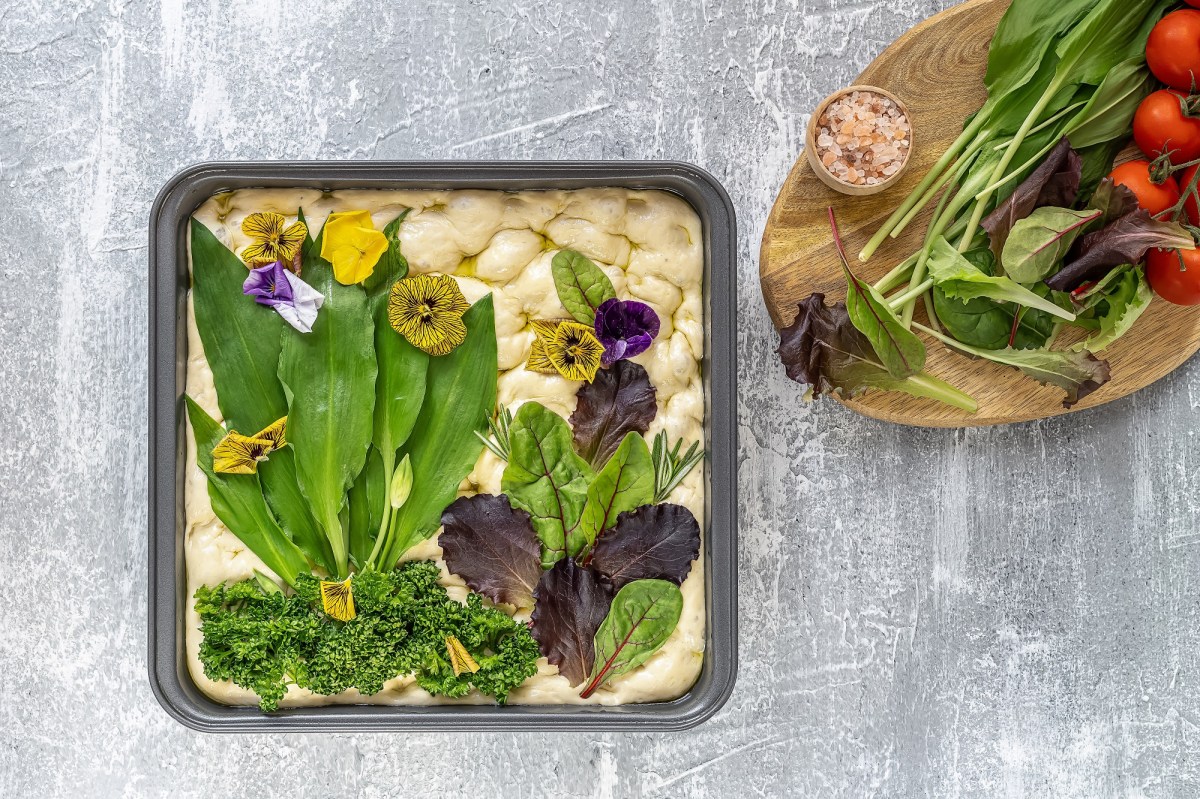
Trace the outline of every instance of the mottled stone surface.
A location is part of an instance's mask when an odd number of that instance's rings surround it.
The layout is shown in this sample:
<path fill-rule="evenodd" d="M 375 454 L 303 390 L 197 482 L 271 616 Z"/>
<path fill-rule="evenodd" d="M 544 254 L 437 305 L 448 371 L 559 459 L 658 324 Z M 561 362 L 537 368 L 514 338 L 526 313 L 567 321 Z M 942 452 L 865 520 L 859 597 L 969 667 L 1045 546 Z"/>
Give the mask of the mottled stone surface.
<path fill-rule="evenodd" d="M 134 0 L 7 1 L 0 8 L 0 569 L 0 796 L 494 796 L 1183 797 L 1200 795 L 1199 577 L 1196 427 L 1200 369 L 1193 364 L 1130 400 L 1049 422 L 970 432 L 912 431 L 857 418 L 833 403 L 807 408 L 774 359 L 775 339 L 757 288 L 757 245 L 774 192 L 799 150 L 807 111 L 912 23 L 950 4 L 949 0 L 716 0 L 607 3 L 332 0 L 244 0 L 180 3 Z M 738 208 L 742 626 L 740 683 L 726 709 L 701 729 L 682 735 L 463 735 L 209 736 L 186 731 L 159 709 L 148 688 L 145 659 L 146 220 L 155 192 L 181 166 L 220 158 L 678 158 L 702 164 L 726 184 Z"/>

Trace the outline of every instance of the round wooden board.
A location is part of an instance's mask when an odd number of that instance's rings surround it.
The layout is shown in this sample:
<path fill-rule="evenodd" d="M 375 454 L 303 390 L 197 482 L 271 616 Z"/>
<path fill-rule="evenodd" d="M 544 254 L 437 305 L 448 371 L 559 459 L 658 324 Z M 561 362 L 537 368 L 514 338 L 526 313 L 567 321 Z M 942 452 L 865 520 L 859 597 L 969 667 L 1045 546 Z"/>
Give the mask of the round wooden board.
<path fill-rule="evenodd" d="M 835 192 L 818 180 L 803 156 L 793 165 L 768 218 L 761 249 L 760 274 L 765 302 L 777 328 L 792 324 L 799 301 L 815 291 L 825 293 L 832 301 L 845 299 L 846 288 L 828 224 L 827 208 L 833 205 L 856 275 L 874 283 L 902 259 L 919 248 L 932 210 L 928 209 L 899 238 L 890 241 L 867 263 L 859 263 L 855 255 L 958 135 L 967 116 L 977 110 L 987 97 L 983 83 L 989 43 L 1010 0 L 969 0 L 918 25 L 896 41 L 866 69 L 855 83 L 875 85 L 893 92 L 907 103 L 914 122 L 914 160 L 900 184 L 878 195 L 855 199 Z M 1061 389 L 1043 386 L 1016 371 L 990 362 L 967 359 L 926 336 L 929 353 L 926 369 L 976 398 L 980 410 L 973 415 L 937 402 L 897 393 L 871 392 L 844 403 L 858 412 L 884 421 L 931 427 L 984 426 L 1037 419 L 1066 413 Z M 1200 348 L 1200 307 L 1184 308 L 1156 299 L 1130 331 L 1101 355 L 1110 362 L 1112 379 L 1070 410 L 1096 407 L 1132 393 L 1169 374 Z"/>

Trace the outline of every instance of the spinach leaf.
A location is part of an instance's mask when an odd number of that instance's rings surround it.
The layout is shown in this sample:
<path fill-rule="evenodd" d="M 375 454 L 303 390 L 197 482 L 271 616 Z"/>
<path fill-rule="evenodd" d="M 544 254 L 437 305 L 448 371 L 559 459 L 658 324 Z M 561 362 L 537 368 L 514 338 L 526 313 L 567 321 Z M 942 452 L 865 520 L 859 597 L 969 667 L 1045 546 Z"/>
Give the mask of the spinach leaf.
<path fill-rule="evenodd" d="M 212 450 L 225 434 L 225 430 L 190 397 L 185 395 L 186 408 L 196 443 L 198 465 L 207 476 L 208 492 L 215 514 L 232 533 L 271 570 L 290 585 L 295 586 L 297 575 L 309 571 L 309 564 L 304 554 L 289 538 L 269 510 L 257 475 L 228 475 L 215 472 L 212 466 Z"/>
<path fill-rule="evenodd" d="M 522 607 L 533 606 L 533 593 L 542 575 L 540 560 L 540 544 L 527 512 L 512 507 L 507 497 L 479 494 L 457 499 L 446 508 L 441 519 L 443 527 L 438 540 L 448 569 L 462 578 L 472 590 L 496 602 Z"/>
<path fill-rule="evenodd" d="M 367 296 L 359 286 L 344 286 L 335 280 L 331 266 L 320 255 L 320 237 L 306 253 L 303 270 L 306 281 L 326 297 L 311 333 L 303 334 L 289 327 L 284 332 L 278 372 L 288 400 L 288 438 L 295 451 L 299 485 L 326 534 L 333 557 L 333 576 L 343 579 L 349 574 L 349 531 L 344 529 L 340 518 L 347 492 L 365 463 L 371 436 L 377 366 L 373 342 L 373 327 L 368 322 Z"/>
<path fill-rule="evenodd" d="M 848 286 L 846 306 L 851 323 L 865 336 L 889 375 L 896 380 L 902 380 L 921 372 L 924 367 L 926 356 L 925 346 L 916 335 L 907 328 L 890 308 L 885 300 L 873 287 L 854 276 L 843 258 L 842 263 Z"/>
<path fill-rule="evenodd" d="M 472 305 L 462 319 L 468 331 L 464 343 L 447 355 L 429 359 L 425 398 L 412 433 L 400 451 L 400 456 L 409 455 L 414 477 L 412 491 L 406 503 L 393 513 L 389 527 L 389 539 L 379 562 L 383 569 L 392 568 L 402 555 L 414 544 L 431 536 L 437 531 L 443 510 L 455 499 L 460 484 L 470 473 L 484 448 L 478 434 L 486 430 L 488 418 L 496 404 L 498 368 L 493 297 L 489 294 Z"/>
<path fill-rule="evenodd" d="M 643 506 L 620 514 L 613 529 L 605 532 L 597 539 L 589 564 L 608 578 L 609 582 L 617 588 L 639 579 L 663 579 L 680 585 L 690 572 L 692 562 L 699 558 L 700 532 L 698 521 L 686 507 L 669 503 Z"/>
<path fill-rule="evenodd" d="M 606 618 L 596 633 L 595 642 L 595 659 L 587 685 L 581 693 L 581 698 L 587 698 L 608 680 L 631 671 L 644 663 L 663 645 L 674 631 L 682 612 L 683 599 L 679 586 L 664 580 L 639 580 L 628 584 L 617 593 Z"/>
<path fill-rule="evenodd" d="M 845 306 L 841 304 L 826 306 L 823 294 L 815 293 L 801 302 L 793 324 L 780 331 L 781 341 L 777 351 L 790 378 L 800 383 L 810 385 L 812 396 L 838 392 L 847 398 L 853 398 L 870 389 L 897 391 L 944 402 L 972 413 L 978 409 L 973 399 L 950 385 L 924 372 L 901 380 L 892 377 L 879 359 L 868 340 L 851 324 Z"/>
<path fill-rule="evenodd" d="M 1073 347 L 1074 352 L 1085 351 L 1098 352 L 1104 350 L 1126 333 L 1149 306 L 1153 296 L 1152 292 L 1141 268 L 1125 271 L 1116 283 L 1104 296 L 1106 308 L 1098 318 L 1098 330 L 1089 338 Z"/>
<path fill-rule="evenodd" d="M 592 569 L 579 566 L 573 558 L 563 558 L 542 574 L 535 591 L 535 603 L 531 618 L 531 631 L 543 654 L 574 687 L 586 679 L 595 659 L 595 633 L 608 615 L 613 596 L 611 587 Z"/>
<path fill-rule="evenodd" d="M 630 431 L 616 451 L 592 481 L 587 490 L 587 499 L 580 522 L 580 529 L 588 548 L 602 532 L 615 524 L 619 514 L 652 502 L 655 491 L 655 470 L 650 451 L 641 435 Z"/>
<path fill-rule="evenodd" d="M 930 277 L 947 297 L 964 301 L 984 297 L 1000 302 L 1013 302 L 1048 313 L 1069 321 L 1074 321 L 1075 315 L 1008 278 L 989 275 L 982 271 L 964 257 L 943 237 L 939 237 L 934 243 L 928 265 Z"/>
<path fill-rule="evenodd" d="M 620 360 L 607 369 L 600 370 L 591 384 L 585 384 L 576 392 L 577 404 L 570 417 L 574 444 L 577 452 L 595 468 L 606 461 L 616 450 L 629 432 L 646 433 L 657 412 L 656 392 L 644 367 L 629 360 Z"/>
<path fill-rule="evenodd" d="M 513 505 L 528 512 L 542 545 L 542 566 L 548 568 L 565 556 L 578 554 L 588 542 L 579 526 L 593 473 L 591 467 L 573 451 L 570 428 L 565 420 L 536 402 L 527 402 L 519 408 L 510 428 L 510 457 L 502 476 L 502 486 Z"/>
<path fill-rule="evenodd" d="M 933 291 L 935 310 L 942 325 L 958 340 L 966 344 L 987 349 L 1002 349 L 1007 346 L 1012 333 L 1014 314 L 1022 308 L 1009 303 L 1000 303 L 984 298 L 962 301 L 948 298 L 942 290 L 935 287 Z M 1017 349 L 1036 349 L 1045 345 L 1057 325 L 1054 317 L 1044 312 L 1031 309 L 1023 309 L 1012 346 Z"/>
<path fill-rule="evenodd" d="M 573 250 L 562 250 L 552 258 L 551 269 L 560 301 L 570 314 L 579 322 L 590 326 L 594 324 L 596 310 L 603 302 L 616 297 L 614 286 L 604 272 L 585 256 Z"/>
<path fill-rule="evenodd" d="M 1031 284 L 1039 282 L 1058 268 L 1076 240 L 1090 224 L 1101 218 L 1102 212 L 1098 210 L 1080 211 L 1047 206 L 1038 209 L 1014 225 L 1004 247 L 1002 262 L 1006 276 L 1020 284 Z"/>

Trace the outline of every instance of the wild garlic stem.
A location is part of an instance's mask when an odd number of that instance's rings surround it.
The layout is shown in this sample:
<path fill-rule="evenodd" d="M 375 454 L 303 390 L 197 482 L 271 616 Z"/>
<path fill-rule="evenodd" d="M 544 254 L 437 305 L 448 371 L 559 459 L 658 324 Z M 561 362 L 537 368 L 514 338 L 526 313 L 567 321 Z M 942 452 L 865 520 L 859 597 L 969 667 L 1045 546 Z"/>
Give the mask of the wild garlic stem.
<path fill-rule="evenodd" d="M 392 514 L 392 510 L 390 502 L 389 491 L 385 490 L 383 499 L 382 520 L 371 552 L 367 560 L 367 566 L 376 566 L 376 560 L 384 547 L 385 539 L 387 539 Z M 395 472 L 395 459 L 394 455 L 389 459 L 384 456 L 384 467 L 385 487 L 390 487 Z"/>
<path fill-rule="evenodd" d="M 893 238 L 897 238 L 919 214 L 929 202 L 933 200 L 935 195 L 949 184 L 956 187 L 976 159 L 983 146 L 983 142 L 977 139 L 977 143 L 972 145 L 971 149 L 961 157 L 955 169 L 947 173 L 943 180 L 931 187 L 921 199 L 899 223 L 889 235 Z M 954 189 L 946 188 L 947 193 L 951 193 Z"/>
<path fill-rule="evenodd" d="M 1043 122 L 1030 130 L 1028 135 L 1035 135 L 1045 129 L 1073 111 L 1077 110 L 1087 105 L 1089 101 L 1080 101 L 1063 109 L 1049 117 Z M 995 146 L 994 151 L 999 152 L 1009 148 L 1013 140 L 1010 139 Z M 1059 142 L 1055 141 L 1051 146 L 1051 149 Z"/>
<path fill-rule="evenodd" d="M 889 235 L 896 224 L 905 217 L 931 186 L 938 181 L 963 150 L 968 146 L 983 127 L 985 121 L 983 114 L 978 114 L 916 187 L 885 222 L 859 254 L 859 260 L 864 262 L 869 260 Z"/>
<path fill-rule="evenodd" d="M 911 306 L 912 303 L 932 288 L 933 284 L 932 279 L 927 279 L 921 283 L 887 300 L 889 306 L 894 311 Z"/>
<path fill-rule="evenodd" d="M 882 294 L 886 294 L 898 286 L 907 278 L 916 262 L 918 256 L 917 252 L 913 254 L 893 268 L 887 275 L 875 284 L 874 288 Z"/>

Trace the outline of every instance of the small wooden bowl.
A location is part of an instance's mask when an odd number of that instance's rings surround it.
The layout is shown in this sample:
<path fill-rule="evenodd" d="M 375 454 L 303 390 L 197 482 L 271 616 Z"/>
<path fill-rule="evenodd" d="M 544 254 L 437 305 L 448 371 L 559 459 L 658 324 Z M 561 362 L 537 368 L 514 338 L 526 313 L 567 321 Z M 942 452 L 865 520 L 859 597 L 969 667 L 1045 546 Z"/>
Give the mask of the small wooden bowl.
<path fill-rule="evenodd" d="M 806 134 L 805 153 L 808 161 L 817 176 L 823 183 L 841 193 L 851 196 L 867 196 L 876 194 L 886 190 L 896 184 L 913 160 L 913 151 L 915 147 L 915 127 L 911 116 L 905 103 L 889 91 L 873 86 L 860 84 L 851 86 L 831 94 L 819 104 L 810 119 Z M 907 152 L 899 170 L 893 175 L 882 182 L 874 185 L 857 185 L 844 182 L 835 177 L 825 166 L 819 157 L 816 142 L 818 135 L 819 120 L 833 102 L 855 91 L 873 93 L 892 100 L 906 117 L 910 127 Z"/>

